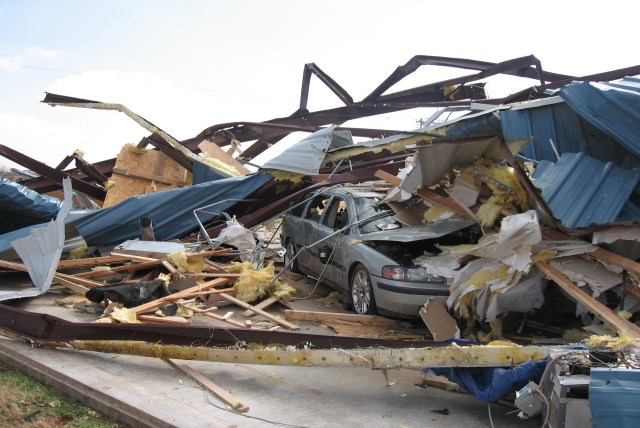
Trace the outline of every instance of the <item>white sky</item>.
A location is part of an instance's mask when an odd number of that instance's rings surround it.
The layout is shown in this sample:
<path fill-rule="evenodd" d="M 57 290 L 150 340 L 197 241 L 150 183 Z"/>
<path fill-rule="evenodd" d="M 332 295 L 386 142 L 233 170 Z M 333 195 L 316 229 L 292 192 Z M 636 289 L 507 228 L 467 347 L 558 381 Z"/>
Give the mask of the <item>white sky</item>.
<path fill-rule="evenodd" d="M 544 70 L 580 76 L 640 64 L 639 57 L 633 46 L 640 3 L 619 1 L 601 3 L 578 1 L 450 1 L 270 0 L 173 0 L 0 0 L 0 143 L 54 167 L 77 148 L 83 151 L 90 163 L 114 157 L 125 143 L 137 143 L 147 132 L 121 113 L 48 106 L 40 102 L 48 92 L 106 102 L 121 103 L 179 139 L 191 138 L 210 125 L 235 121 L 261 121 L 290 115 L 298 108 L 303 65 L 312 61 L 332 77 L 359 102 L 394 70 L 415 55 L 436 55 L 496 62 L 532 54 L 541 60 Z M 416 128 L 416 121 L 431 112 L 410 110 L 345 125 L 405 130 Z M 390 91 L 468 73 L 453 69 L 424 67 Z M 337 107 L 342 103 L 313 77 L 309 101 L 310 110 Z M 490 96 L 500 96 L 534 85 L 534 81 L 507 79 L 487 86 Z M 0 165 L 16 166 L 1 156 Z"/>

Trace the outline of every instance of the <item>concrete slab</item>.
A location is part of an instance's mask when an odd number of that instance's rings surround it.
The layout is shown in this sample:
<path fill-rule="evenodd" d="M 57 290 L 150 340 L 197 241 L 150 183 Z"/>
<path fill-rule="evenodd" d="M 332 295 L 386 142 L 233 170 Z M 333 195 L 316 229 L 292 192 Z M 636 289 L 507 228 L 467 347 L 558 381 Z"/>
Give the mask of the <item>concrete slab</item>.
<path fill-rule="evenodd" d="M 229 391 L 251 409 L 246 413 L 240 414 L 228 410 L 222 402 L 185 376 L 158 359 L 57 349 L 34 348 L 27 344 L 2 338 L 0 342 L 0 360 L 23 370 L 120 421 L 136 426 L 173 427 L 260 427 L 274 425 L 315 428 L 340 426 L 359 427 L 464 427 L 469 428 L 490 427 L 487 405 L 468 395 L 427 387 L 418 387 L 422 380 L 421 372 L 416 370 L 392 370 L 388 372 L 389 387 L 382 372 L 358 368 L 313 368 L 231 364 L 191 361 L 186 363 Z M 540 419 L 521 421 L 510 408 L 492 404 L 492 416 L 495 426 L 539 427 Z"/>

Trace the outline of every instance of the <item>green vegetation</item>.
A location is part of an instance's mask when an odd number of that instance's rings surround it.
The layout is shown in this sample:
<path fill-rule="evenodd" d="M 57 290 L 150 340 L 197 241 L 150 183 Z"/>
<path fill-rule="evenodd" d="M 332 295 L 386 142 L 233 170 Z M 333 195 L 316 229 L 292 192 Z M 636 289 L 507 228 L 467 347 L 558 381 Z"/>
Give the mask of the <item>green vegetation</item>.
<path fill-rule="evenodd" d="M 127 426 L 112 421 L 99 412 L 94 410 L 46 385 L 11 368 L 0 362 L 0 427 L 14 427 L 18 426 L 28 428 L 61 427 L 86 428 L 118 428 Z"/>

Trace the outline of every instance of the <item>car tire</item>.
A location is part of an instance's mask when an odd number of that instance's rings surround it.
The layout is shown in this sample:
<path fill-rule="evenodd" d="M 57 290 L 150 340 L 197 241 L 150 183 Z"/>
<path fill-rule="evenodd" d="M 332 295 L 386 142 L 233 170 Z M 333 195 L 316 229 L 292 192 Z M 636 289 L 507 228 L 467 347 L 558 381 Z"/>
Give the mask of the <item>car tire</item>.
<path fill-rule="evenodd" d="M 296 253 L 295 248 L 291 240 L 287 240 L 285 245 L 285 249 L 284 260 L 285 268 L 292 272 L 299 273 L 298 261 L 293 259 Z M 293 262 L 290 261 L 293 260 Z"/>
<path fill-rule="evenodd" d="M 350 301 L 352 309 L 358 314 L 367 315 L 371 315 L 376 313 L 376 306 L 372 283 L 368 272 L 364 265 L 358 263 L 353 271 L 350 280 Z"/>

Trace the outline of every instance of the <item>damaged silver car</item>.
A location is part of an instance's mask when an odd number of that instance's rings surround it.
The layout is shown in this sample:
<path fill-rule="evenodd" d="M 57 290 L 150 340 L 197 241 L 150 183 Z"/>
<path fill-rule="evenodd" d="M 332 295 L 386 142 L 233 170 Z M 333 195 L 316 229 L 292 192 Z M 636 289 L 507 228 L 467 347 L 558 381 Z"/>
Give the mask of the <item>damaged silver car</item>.
<path fill-rule="evenodd" d="M 382 202 L 385 194 L 370 186 L 350 186 L 317 191 L 306 198 L 304 202 L 294 206 L 284 218 L 282 225 L 282 242 L 285 248 L 285 267 L 317 278 L 324 283 L 350 296 L 350 302 L 354 311 L 360 314 L 372 314 L 377 313 L 400 317 L 417 317 L 419 310 L 430 296 L 444 302 L 449 294 L 449 287 L 444 277 L 428 275 L 424 269 L 414 266 L 412 260 L 425 253 L 439 253 L 436 244 L 452 245 L 472 242 L 478 237 L 474 222 L 466 220 L 449 220 L 433 224 L 410 227 L 401 221 L 389 205 Z"/>

